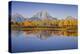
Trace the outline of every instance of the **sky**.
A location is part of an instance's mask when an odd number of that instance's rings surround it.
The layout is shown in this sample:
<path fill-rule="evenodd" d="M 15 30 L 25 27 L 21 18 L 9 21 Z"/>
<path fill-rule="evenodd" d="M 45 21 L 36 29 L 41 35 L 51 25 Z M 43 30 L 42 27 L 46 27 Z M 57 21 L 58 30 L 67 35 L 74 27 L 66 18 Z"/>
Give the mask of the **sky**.
<path fill-rule="evenodd" d="M 31 17 L 35 14 L 40 11 L 45 11 L 46 10 L 49 14 L 50 15 L 52 16 L 60 19 L 65 18 L 68 16 L 71 16 L 77 18 L 78 16 L 77 17 L 78 13 L 78 6 L 76 5 L 70 5 L 66 4 L 68 5 L 62 4 L 54 4 L 44 3 L 46 4 L 42 3 L 37 3 L 27 2 L 23 2 L 13 1 L 11 7 L 12 7 L 11 11 L 12 9 L 12 15 L 16 14 L 16 13 L 20 14 L 25 17 Z"/>

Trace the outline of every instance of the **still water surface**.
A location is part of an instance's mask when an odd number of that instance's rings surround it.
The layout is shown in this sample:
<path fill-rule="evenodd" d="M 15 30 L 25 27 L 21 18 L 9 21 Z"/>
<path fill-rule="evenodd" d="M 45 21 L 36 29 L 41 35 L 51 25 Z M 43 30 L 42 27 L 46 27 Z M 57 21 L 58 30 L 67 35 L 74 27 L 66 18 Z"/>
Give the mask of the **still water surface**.
<path fill-rule="evenodd" d="M 70 49 L 76 49 L 77 47 L 77 38 L 78 40 L 77 36 L 74 35 L 77 33 L 73 33 L 72 31 L 72 33 L 60 31 L 12 31 L 11 37 L 12 39 L 12 52 L 26 52 L 30 51 L 28 52 L 33 51 L 38 51 L 42 50 L 40 51 L 44 50 L 42 51 L 47 50 L 57 50 Z"/>

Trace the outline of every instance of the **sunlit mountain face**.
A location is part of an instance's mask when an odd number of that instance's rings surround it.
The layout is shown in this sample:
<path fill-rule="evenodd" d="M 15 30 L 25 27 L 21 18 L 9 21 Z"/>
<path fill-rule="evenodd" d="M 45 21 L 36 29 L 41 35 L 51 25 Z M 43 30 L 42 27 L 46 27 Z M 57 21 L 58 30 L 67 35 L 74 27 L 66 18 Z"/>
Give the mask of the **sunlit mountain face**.
<path fill-rule="evenodd" d="M 31 17 L 31 19 L 36 20 L 43 20 L 45 19 L 50 20 L 57 20 L 57 18 L 53 17 L 46 11 L 40 11 L 38 12 Z"/>
<path fill-rule="evenodd" d="M 32 18 L 35 18 L 43 19 L 48 18 L 46 19 L 50 18 L 48 19 L 52 18 L 52 15 L 51 17 L 47 11 L 41 11 L 39 12 L 37 12 L 34 16 L 33 14 Z"/>

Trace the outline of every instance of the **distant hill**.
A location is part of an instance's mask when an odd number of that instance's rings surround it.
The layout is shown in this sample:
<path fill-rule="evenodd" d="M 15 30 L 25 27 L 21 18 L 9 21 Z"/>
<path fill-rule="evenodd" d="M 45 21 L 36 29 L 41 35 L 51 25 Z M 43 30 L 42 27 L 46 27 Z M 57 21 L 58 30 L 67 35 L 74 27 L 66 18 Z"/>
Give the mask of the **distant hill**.
<path fill-rule="evenodd" d="M 70 19 L 77 20 L 76 18 L 71 16 L 67 16 L 66 19 L 67 20 L 72 20 Z"/>
<path fill-rule="evenodd" d="M 20 22 L 22 22 L 26 20 L 27 19 L 22 16 L 23 15 L 18 14 L 16 14 L 11 17 L 11 21 Z"/>

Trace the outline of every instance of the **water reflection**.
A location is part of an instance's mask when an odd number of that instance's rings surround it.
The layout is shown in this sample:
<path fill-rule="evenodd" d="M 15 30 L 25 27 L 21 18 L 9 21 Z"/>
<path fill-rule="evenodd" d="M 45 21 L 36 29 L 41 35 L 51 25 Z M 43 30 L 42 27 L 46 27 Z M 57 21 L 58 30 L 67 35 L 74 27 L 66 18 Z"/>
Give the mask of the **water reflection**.
<path fill-rule="evenodd" d="M 54 49 L 52 50 L 66 49 L 72 49 L 77 48 L 77 32 L 76 31 L 72 32 L 74 31 L 56 31 L 42 30 L 31 30 L 27 31 L 14 31 L 10 32 L 13 34 L 11 34 L 12 38 L 12 51 L 15 52 L 22 52 L 26 51 L 24 52 L 31 51 L 36 51 L 46 50 L 50 50 Z"/>
<path fill-rule="evenodd" d="M 30 36 L 34 35 L 39 38 L 42 39 L 46 39 L 52 36 L 77 36 L 77 31 L 55 31 L 43 30 L 31 30 L 27 31 L 17 31 L 14 33 L 18 34 L 19 37 L 19 34 L 23 32 L 25 35 L 26 36 Z"/>

